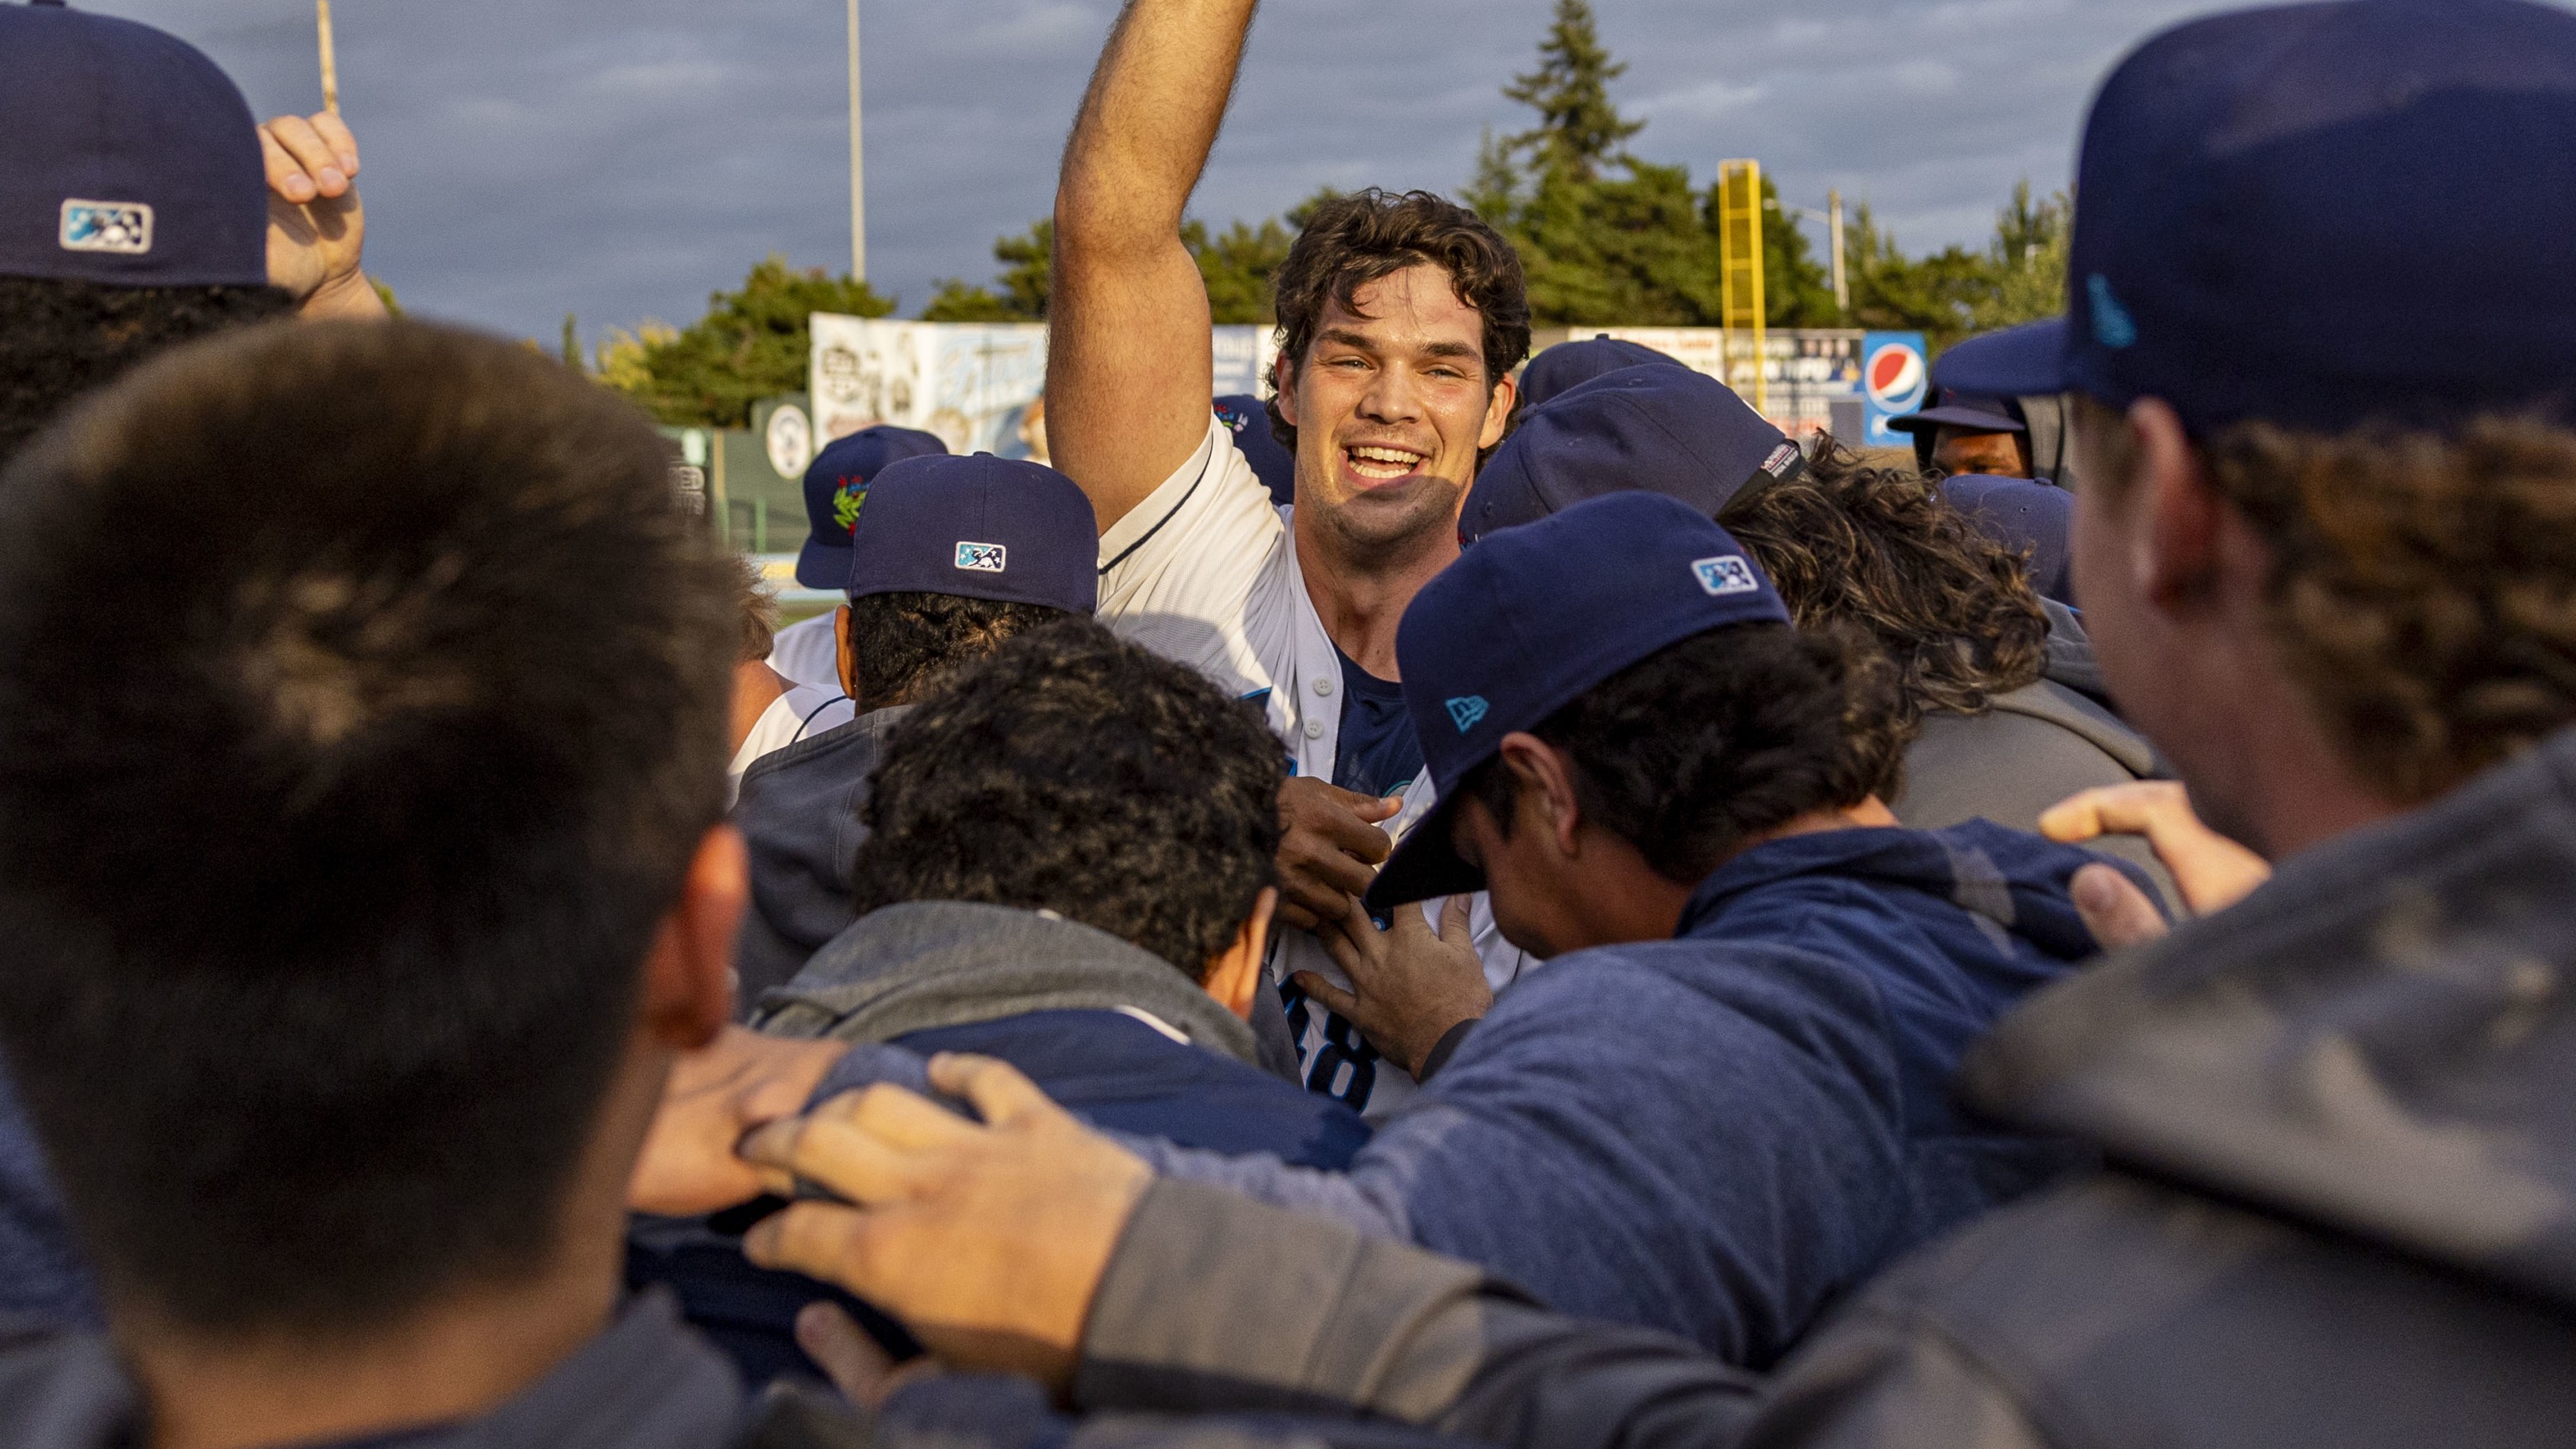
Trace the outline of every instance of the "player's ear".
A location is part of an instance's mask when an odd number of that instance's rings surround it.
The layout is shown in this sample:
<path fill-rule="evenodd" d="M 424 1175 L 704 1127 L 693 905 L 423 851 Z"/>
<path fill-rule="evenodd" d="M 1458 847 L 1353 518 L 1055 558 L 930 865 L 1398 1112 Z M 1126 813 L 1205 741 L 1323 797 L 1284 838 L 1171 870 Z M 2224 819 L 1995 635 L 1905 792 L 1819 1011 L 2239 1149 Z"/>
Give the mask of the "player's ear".
<path fill-rule="evenodd" d="M 1281 417 L 1292 427 L 1298 426 L 1296 386 L 1296 370 L 1289 355 L 1284 352 L 1274 359 L 1272 383 Z"/>

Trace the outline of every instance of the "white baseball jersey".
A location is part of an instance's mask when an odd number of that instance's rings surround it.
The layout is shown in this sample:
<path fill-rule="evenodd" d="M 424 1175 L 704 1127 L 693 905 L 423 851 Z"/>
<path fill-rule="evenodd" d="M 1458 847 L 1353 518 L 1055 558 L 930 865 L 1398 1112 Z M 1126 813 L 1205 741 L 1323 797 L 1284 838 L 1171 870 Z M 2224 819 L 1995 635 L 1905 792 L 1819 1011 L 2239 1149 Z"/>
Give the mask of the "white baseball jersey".
<path fill-rule="evenodd" d="M 775 671 L 797 684 L 822 688 L 836 695 L 841 692 L 835 619 L 836 609 L 828 609 L 777 631 L 768 663 Z"/>
<path fill-rule="evenodd" d="M 1114 631 L 1168 657 L 1196 666 L 1236 696 L 1260 699 L 1297 775 L 1333 779 L 1343 699 L 1340 657 L 1306 590 L 1295 556 L 1292 506 L 1275 505 L 1222 422 L 1212 417 L 1203 444 L 1173 475 L 1101 537 L 1099 619 Z M 1300 998 L 1290 1008 L 1308 1084 L 1379 1120 L 1415 1089 L 1407 1073 L 1382 1061 L 1350 1022 Z M 1273 984 L 1305 970 L 1347 987 L 1347 980 L 1312 933 L 1282 927 L 1274 936 L 1267 969 Z M 1500 937 L 1482 893 L 1474 897 L 1473 926 L 1489 983 L 1497 992 L 1519 976 L 1531 959 Z M 1434 794 L 1426 771 L 1405 792 L 1405 809 L 1389 824 L 1398 835 L 1431 806 Z"/>

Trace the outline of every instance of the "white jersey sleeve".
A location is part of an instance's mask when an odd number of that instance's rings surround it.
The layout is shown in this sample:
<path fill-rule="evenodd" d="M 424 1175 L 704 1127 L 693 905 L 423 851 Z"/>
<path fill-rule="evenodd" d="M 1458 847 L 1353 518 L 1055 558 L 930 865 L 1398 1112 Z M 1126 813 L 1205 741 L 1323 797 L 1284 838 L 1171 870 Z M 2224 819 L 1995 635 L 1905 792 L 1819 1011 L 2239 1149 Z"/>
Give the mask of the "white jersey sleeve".
<path fill-rule="evenodd" d="M 773 669 L 796 684 L 821 688 L 835 694 L 841 693 L 834 608 L 827 610 L 779 630 L 774 637 L 769 663 Z"/>

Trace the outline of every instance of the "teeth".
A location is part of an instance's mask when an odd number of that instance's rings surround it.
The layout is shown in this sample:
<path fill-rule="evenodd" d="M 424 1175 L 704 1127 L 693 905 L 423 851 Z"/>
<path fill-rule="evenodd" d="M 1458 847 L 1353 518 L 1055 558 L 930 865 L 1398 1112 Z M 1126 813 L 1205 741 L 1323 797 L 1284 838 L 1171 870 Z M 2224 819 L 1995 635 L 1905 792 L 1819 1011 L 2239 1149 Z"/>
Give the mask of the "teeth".
<path fill-rule="evenodd" d="M 1383 465 L 1385 470 L 1363 468 L 1358 470 L 1369 476 L 1395 477 L 1410 471 L 1423 460 L 1424 455 L 1406 450 L 1373 445 L 1352 448 L 1348 451 L 1355 464 L 1372 463 Z"/>

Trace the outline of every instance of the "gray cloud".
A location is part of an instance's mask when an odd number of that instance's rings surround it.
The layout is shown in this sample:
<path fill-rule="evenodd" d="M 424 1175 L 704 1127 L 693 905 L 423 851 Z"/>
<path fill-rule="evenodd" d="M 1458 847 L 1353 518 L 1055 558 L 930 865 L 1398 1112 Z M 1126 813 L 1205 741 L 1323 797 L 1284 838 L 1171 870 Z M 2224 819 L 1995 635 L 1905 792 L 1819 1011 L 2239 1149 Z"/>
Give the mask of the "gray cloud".
<path fill-rule="evenodd" d="M 336 0 L 344 110 L 363 140 L 373 266 L 415 309 L 551 340 L 570 309 L 590 336 L 651 317 L 684 323 L 766 251 L 839 271 L 848 258 L 842 8 L 831 0 Z M 2207 0 L 1804 0 L 1792 13 L 1770 0 L 1596 0 L 1604 40 L 1630 65 L 1616 98 L 1648 123 L 1636 151 L 1708 177 L 1721 157 L 1760 157 L 1792 204 L 1820 206 L 1829 186 L 1869 203 L 1909 249 L 1981 240 L 2015 179 L 2063 186 L 2089 90 L 2122 49 L 2174 17 L 2225 7 Z M 871 279 L 917 308 L 938 276 L 987 277 L 991 238 L 1046 213 L 1059 142 L 1115 8 L 1111 0 L 865 0 Z M 1525 124 L 1498 88 L 1530 62 L 1552 0 L 1271 0 L 1256 29 L 1238 101 L 1197 203 L 1210 219 L 1272 215 L 1324 184 L 1456 187 L 1469 175 L 1480 132 Z M 85 7 L 150 21 L 196 42 L 229 68 L 262 115 L 319 106 L 307 0 L 96 0 Z"/>

